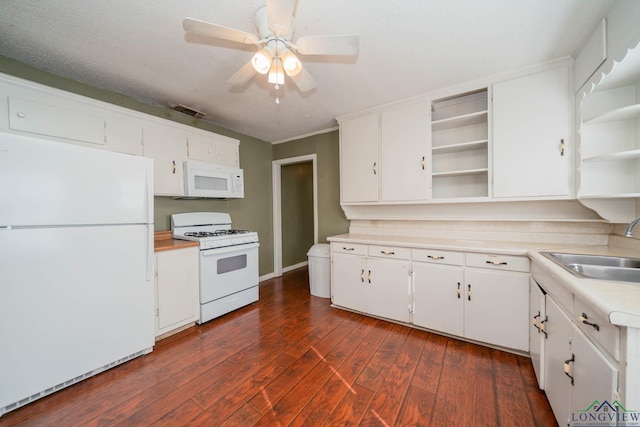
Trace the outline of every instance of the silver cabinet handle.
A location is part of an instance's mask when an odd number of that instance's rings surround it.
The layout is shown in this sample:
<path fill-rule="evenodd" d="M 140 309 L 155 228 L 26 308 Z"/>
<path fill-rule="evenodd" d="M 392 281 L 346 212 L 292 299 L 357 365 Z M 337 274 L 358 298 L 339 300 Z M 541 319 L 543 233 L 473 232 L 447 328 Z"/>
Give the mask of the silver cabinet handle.
<path fill-rule="evenodd" d="M 425 170 L 425 158 L 423 155 L 421 162 L 422 171 L 423 170 Z"/>
<path fill-rule="evenodd" d="M 472 285 L 468 284 L 468 290 L 467 295 L 468 297 L 468 301 L 471 301 L 471 286 Z"/>
<path fill-rule="evenodd" d="M 445 258 L 442 256 L 436 256 L 428 255 L 427 258 L 435 260 L 442 260 Z"/>
<path fill-rule="evenodd" d="M 370 285 L 371 281 L 371 270 L 368 270 L 368 282 Z"/>
<path fill-rule="evenodd" d="M 360 277 L 361 278 L 361 282 L 364 283 L 364 271 L 366 270 L 362 269 Z"/>
<path fill-rule="evenodd" d="M 373 165 L 373 173 L 374 175 L 377 174 L 377 162 L 374 162 Z"/>
<path fill-rule="evenodd" d="M 460 299 L 461 297 L 461 283 L 459 282 L 457 282 L 457 298 Z"/>
<path fill-rule="evenodd" d="M 388 255 L 393 255 L 396 253 L 393 251 L 380 250 L 381 254 Z"/>
<path fill-rule="evenodd" d="M 565 139 L 561 139 L 560 142 L 560 155 L 563 156 L 564 156 L 565 151 L 566 147 L 564 140 Z"/>
<path fill-rule="evenodd" d="M 175 174 L 176 172 L 176 162 L 174 161 L 172 161 L 173 168 L 173 172 L 171 173 Z"/>
<path fill-rule="evenodd" d="M 507 265 L 507 262 L 493 261 L 486 261 L 486 264 L 499 265 Z"/>
<path fill-rule="evenodd" d="M 342 249 L 346 251 L 352 251 L 356 248 L 352 247 L 343 247 Z"/>

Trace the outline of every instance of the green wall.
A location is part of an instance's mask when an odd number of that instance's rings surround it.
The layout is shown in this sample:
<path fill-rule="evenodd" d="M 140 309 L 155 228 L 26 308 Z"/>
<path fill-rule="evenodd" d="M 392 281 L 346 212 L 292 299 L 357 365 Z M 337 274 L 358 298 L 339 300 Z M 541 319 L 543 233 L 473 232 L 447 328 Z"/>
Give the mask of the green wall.
<path fill-rule="evenodd" d="M 197 211 L 221 211 L 230 213 L 235 228 L 249 229 L 258 232 L 260 241 L 260 275 L 265 275 L 273 272 L 272 166 L 272 160 L 317 153 L 318 163 L 319 242 L 325 242 L 327 236 L 348 232 L 348 223 L 339 204 L 338 132 L 334 131 L 272 146 L 268 143 L 174 111 L 167 107 L 147 104 L 127 96 L 94 87 L 33 68 L 9 58 L 0 55 L 0 72 L 105 102 L 234 138 L 240 140 L 240 161 L 245 175 L 245 198 L 236 200 L 176 200 L 165 197 L 155 197 L 155 229 L 159 231 L 170 230 L 170 214 L 175 213 Z"/>
<path fill-rule="evenodd" d="M 327 237 L 348 232 L 349 224 L 340 206 L 339 163 L 339 132 L 335 130 L 325 133 L 311 136 L 273 146 L 273 160 L 279 160 L 311 154 L 317 154 L 318 184 L 318 243 L 326 242 Z"/>
<path fill-rule="evenodd" d="M 282 264 L 283 268 L 289 267 L 298 264 L 307 260 L 307 252 L 314 242 L 313 197 L 313 169 L 312 162 L 296 163 L 281 166 L 281 204 L 282 236 Z"/>

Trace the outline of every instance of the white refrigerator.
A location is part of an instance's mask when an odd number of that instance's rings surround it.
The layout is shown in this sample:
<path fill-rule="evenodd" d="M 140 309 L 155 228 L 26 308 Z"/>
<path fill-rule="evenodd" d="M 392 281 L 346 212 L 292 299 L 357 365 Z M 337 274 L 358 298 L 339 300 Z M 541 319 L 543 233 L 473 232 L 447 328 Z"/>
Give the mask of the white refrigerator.
<path fill-rule="evenodd" d="M 151 159 L 0 132 L 0 415 L 116 365 L 151 351 L 154 344 L 153 164 Z"/>

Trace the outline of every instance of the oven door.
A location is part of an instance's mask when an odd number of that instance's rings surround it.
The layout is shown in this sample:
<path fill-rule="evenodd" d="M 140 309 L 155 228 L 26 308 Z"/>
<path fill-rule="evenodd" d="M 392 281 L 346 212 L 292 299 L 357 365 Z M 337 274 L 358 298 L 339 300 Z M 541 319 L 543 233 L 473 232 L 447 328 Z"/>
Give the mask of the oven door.
<path fill-rule="evenodd" d="M 259 278 L 258 271 L 258 243 L 253 243 L 228 247 L 200 250 L 200 303 L 203 304 L 258 285 Z"/>

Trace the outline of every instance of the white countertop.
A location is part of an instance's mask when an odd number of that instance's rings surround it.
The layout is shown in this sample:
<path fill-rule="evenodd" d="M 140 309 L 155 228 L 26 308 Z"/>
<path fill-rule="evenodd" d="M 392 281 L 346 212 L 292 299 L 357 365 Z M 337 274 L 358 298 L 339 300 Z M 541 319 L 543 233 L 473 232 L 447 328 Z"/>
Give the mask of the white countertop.
<path fill-rule="evenodd" d="M 327 238 L 328 242 L 356 243 L 430 249 L 453 250 L 468 252 L 479 252 L 512 255 L 527 256 L 560 281 L 569 291 L 592 307 L 613 324 L 621 326 L 640 328 L 640 285 L 579 278 L 573 275 L 554 262 L 539 253 L 547 251 L 610 256 L 640 257 L 636 251 L 606 246 L 580 246 L 533 242 L 510 242 L 436 239 L 421 237 L 393 236 L 358 234 L 343 234 Z"/>

